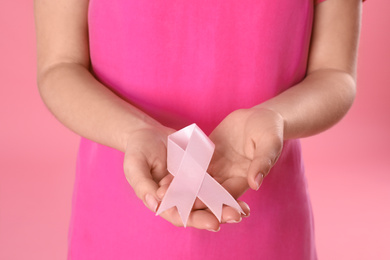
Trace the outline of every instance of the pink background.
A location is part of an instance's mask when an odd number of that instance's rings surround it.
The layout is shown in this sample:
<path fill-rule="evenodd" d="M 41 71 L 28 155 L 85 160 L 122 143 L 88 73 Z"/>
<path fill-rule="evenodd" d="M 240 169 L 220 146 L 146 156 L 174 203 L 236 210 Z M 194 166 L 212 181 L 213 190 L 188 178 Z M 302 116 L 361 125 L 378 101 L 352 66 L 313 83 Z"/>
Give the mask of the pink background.
<path fill-rule="evenodd" d="M 348 116 L 337 126 L 320 135 L 303 140 L 307 174 L 314 209 L 318 254 L 320 259 L 390 259 L 390 160 L 389 156 L 390 138 L 390 33 L 388 29 L 390 25 L 390 2 L 386 0 L 369 0 L 364 6 L 359 62 L 358 96 Z M 0 9 L 0 212 L 0 259 L 66 259 L 67 231 L 70 213 L 76 153 L 79 138 L 60 124 L 47 110 L 40 99 L 36 85 L 35 38 L 32 1 L 17 0 L 9 1 L 1 0 Z"/>

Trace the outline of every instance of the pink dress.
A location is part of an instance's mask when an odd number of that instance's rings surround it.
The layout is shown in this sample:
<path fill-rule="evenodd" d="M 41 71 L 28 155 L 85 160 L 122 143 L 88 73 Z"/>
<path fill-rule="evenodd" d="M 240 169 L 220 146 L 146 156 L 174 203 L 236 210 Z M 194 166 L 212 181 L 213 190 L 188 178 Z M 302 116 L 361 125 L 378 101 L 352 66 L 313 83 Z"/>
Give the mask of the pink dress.
<path fill-rule="evenodd" d="M 164 124 L 178 130 L 194 122 L 207 133 L 211 132 L 225 116 L 237 109 L 251 107 L 273 97 L 304 79 L 306 70 L 313 18 L 314 0 L 206 0 L 90 0 L 89 11 L 89 33 L 92 68 L 96 78 L 119 95 Z M 178 228 L 156 216 L 139 200 L 126 180 L 122 169 L 124 154 L 118 151 L 82 138 L 79 150 L 69 233 L 69 259 L 214 259 L 316 259 L 312 212 L 302 160 L 299 140 L 287 141 L 280 159 L 264 182 L 259 192 L 249 191 L 240 198 L 251 206 L 251 216 L 240 223 L 223 225 L 219 233 L 186 228 Z"/>

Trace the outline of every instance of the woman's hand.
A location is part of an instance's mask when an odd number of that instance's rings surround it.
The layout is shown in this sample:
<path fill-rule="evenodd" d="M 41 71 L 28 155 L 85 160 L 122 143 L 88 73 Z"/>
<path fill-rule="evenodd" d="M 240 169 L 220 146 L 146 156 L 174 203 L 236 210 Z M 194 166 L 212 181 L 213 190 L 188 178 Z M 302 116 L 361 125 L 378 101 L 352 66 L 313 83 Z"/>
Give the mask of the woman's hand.
<path fill-rule="evenodd" d="M 237 110 L 228 115 L 215 129 L 210 135 L 210 139 L 214 142 L 216 149 L 209 167 L 209 173 L 231 193 L 233 197 L 237 198 L 241 196 L 249 187 L 255 190 L 258 190 L 264 178 L 278 159 L 283 147 L 283 137 L 284 121 L 281 115 L 275 111 L 263 108 L 254 107 L 250 109 L 243 109 Z"/>
<path fill-rule="evenodd" d="M 137 195 L 151 211 L 155 212 L 161 200 L 161 196 L 157 196 L 157 191 L 162 185 L 164 190 L 167 187 L 172 177 L 167 170 L 166 160 L 167 154 L 167 136 L 175 131 L 175 130 L 162 126 L 152 126 L 142 128 L 131 133 L 128 138 L 125 151 L 124 170 L 127 179 Z M 189 217 L 187 225 L 200 229 L 206 229 L 214 231 L 220 230 L 218 221 L 215 217 L 208 209 L 203 208 L 192 211 Z M 176 226 L 183 226 L 179 213 L 175 207 L 167 210 L 159 215 Z M 223 219 L 241 219 L 240 214 L 228 208 L 223 210 Z M 249 208 L 241 205 L 246 213 L 249 213 Z"/>
<path fill-rule="evenodd" d="M 167 146 L 167 136 L 175 131 L 174 130 L 163 126 L 159 127 L 155 126 L 146 126 L 129 134 L 125 151 L 124 166 L 124 171 L 126 178 L 138 197 L 142 200 L 149 209 L 155 212 L 158 205 L 158 202 L 156 192 L 159 186 L 158 184 L 160 180 L 168 174 L 166 164 L 166 160 L 167 156 L 166 152 Z"/>
<path fill-rule="evenodd" d="M 276 162 L 282 150 L 283 144 L 283 136 L 284 122 L 281 115 L 271 110 L 264 108 L 239 109 L 228 115 L 214 130 L 209 137 L 215 143 L 215 151 L 207 172 L 216 179 L 234 198 L 238 198 L 250 187 L 256 190 L 260 187 L 263 179 L 269 172 L 272 167 Z M 241 216 L 234 208 L 223 206 L 222 223 L 232 223 L 241 221 Z M 168 175 L 160 181 L 160 187 L 157 192 L 159 199 L 163 197 L 173 177 Z M 204 204 L 198 198 L 194 205 L 194 212 L 202 210 L 206 212 L 210 212 Z M 250 208 L 242 201 L 238 202 L 248 217 Z"/>

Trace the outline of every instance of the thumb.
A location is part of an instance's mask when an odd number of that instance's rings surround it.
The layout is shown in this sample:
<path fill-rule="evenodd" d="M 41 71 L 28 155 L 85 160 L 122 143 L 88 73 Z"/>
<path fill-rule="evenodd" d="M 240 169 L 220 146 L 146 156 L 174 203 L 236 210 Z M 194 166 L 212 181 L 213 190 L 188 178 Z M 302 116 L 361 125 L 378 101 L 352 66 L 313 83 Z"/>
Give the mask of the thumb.
<path fill-rule="evenodd" d="M 124 172 L 127 180 L 132 187 L 136 194 L 144 203 L 151 211 L 156 212 L 158 205 L 159 200 L 157 194 L 158 185 L 153 178 L 151 174 L 151 167 L 148 162 L 147 158 L 141 154 L 136 154 L 125 154 L 124 165 Z"/>
<path fill-rule="evenodd" d="M 255 150 L 253 159 L 248 169 L 248 185 L 254 190 L 258 190 L 262 184 L 263 180 L 267 175 L 278 159 L 281 153 L 283 142 L 278 145 L 274 145 L 276 144 L 270 146 L 260 147 L 256 144 L 256 150 Z"/>

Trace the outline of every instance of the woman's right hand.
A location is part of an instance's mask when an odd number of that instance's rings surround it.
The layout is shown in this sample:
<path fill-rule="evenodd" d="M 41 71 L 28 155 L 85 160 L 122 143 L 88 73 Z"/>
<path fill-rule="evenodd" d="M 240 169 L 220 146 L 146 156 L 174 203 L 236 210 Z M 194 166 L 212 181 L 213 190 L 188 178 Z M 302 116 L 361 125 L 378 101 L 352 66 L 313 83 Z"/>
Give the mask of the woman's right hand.
<path fill-rule="evenodd" d="M 167 170 L 167 143 L 168 135 L 172 134 L 176 130 L 159 125 L 159 126 L 144 127 L 129 134 L 125 151 L 124 168 L 124 172 L 127 180 L 134 190 L 136 194 L 151 211 L 156 212 L 158 206 L 161 201 L 160 196 L 157 195 L 157 190 L 166 184 L 166 180 L 173 178 Z M 190 214 L 187 225 L 198 229 L 206 229 L 212 231 L 218 231 L 220 223 L 209 209 L 195 209 Z M 182 221 L 175 206 L 163 212 L 160 216 L 174 225 L 179 227 L 183 226 Z M 238 213 L 231 210 L 223 210 L 222 219 L 227 219 L 236 218 Z M 249 209 L 243 209 L 248 213 Z"/>

